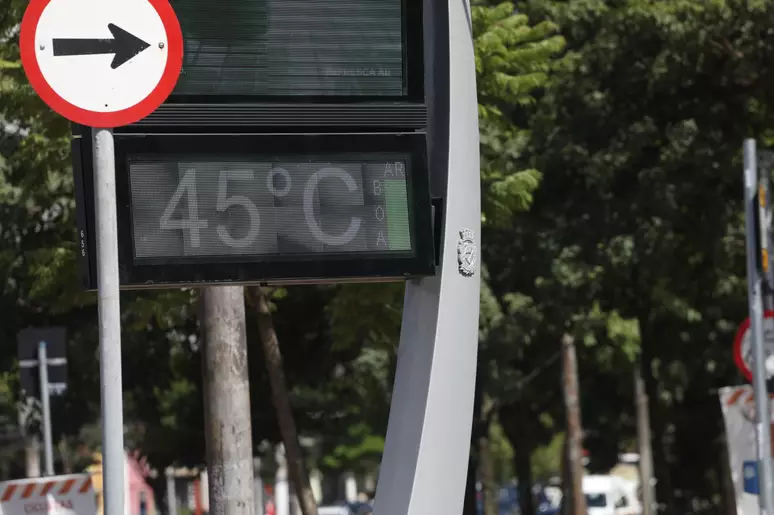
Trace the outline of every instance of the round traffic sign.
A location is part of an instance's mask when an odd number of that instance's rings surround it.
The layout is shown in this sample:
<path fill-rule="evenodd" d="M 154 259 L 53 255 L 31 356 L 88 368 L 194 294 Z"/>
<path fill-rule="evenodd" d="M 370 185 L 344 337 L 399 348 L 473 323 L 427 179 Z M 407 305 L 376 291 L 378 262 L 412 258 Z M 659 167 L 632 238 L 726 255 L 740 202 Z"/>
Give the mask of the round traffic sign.
<path fill-rule="evenodd" d="M 22 19 L 20 39 L 22 63 L 29 81 L 42 100 L 56 112 L 74 122 L 94 127 L 107 128 L 128 125 L 146 117 L 165 101 L 176 85 L 182 67 L 183 39 L 179 23 L 169 0 L 31 0 Z"/>
<path fill-rule="evenodd" d="M 749 382 L 753 380 L 752 371 L 751 367 L 753 363 L 750 326 L 750 320 L 748 316 L 740 326 L 735 336 L 733 349 L 734 361 L 739 369 Z M 765 367 L 769 378 L 774 376 L 774 311 L 766 311 L 764 317 L 763 325 L 764 341 L 764 348 L 766 356 L 766 360 Z"/>

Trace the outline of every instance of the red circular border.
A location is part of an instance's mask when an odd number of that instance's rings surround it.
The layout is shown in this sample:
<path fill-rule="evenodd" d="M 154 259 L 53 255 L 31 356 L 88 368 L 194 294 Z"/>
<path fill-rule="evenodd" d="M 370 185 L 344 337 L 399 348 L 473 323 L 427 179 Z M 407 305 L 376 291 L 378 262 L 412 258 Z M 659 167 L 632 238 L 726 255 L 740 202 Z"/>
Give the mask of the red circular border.
<path fill-rule="evenodd" d="M 21 24 L 20 47 L 22 63 L 29 81 L 33 88 L 45 103 L 55 111 L 71 121 L 84 125 L 100 128 L 120 127 L 134 123 L 149 115 L 166 100 L 176 86 L 182 68 L 183 52 L 183 36 L 177 16 L 168 0 L 147 0 L 157 12 L 165 28 L 168 43 L 167 62 L 160 81 L 149 95 L 133 106 L 116 112 L 97 112 L 80 108 L 62 98 L 46 81 L 40 69 L 35 52 L 35 39 L 38 22 L 45 8 L 52 0 L 31 0 L 26 10 Z"/>
<path fill-rule="evenodd" d="M 742 373 L 748 381 L 752 381 L 753 379 L 751 371 L 743 359 L 741 353 L 741 347 L 744 336 L 748 330 L 750 325 L 750 319 L 748 316 L 740 326 L 735 336 L 733 348 L 733 354 L 735 363 L 737 367 Z M 766 311 L 763 318 L 774 318 L 774 311 Z"/>

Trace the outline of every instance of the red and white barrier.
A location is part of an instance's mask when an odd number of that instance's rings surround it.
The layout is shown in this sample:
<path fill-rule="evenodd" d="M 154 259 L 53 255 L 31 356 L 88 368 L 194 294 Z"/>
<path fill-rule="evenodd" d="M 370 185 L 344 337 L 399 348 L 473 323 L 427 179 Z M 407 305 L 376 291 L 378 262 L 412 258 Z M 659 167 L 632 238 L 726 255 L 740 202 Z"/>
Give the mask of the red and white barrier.
<path fill-rule="evenodd" d="M 25 479 L 0 483 L 0 515 L 97 515 L 97 502 L 90 474 L 75 474 L 58 476 Z"/>

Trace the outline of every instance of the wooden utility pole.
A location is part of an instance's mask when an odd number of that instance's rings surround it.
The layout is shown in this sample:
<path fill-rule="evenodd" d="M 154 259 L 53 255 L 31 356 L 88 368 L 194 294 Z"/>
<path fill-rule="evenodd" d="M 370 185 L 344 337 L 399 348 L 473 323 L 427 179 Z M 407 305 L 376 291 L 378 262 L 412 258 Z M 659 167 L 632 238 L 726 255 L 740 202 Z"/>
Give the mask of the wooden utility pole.
<path fill-rule="evenodd" d="M 204 343 L 202 347 L 205 433 L 209 485 L 210 515 L 254 515 L 251 412 L 246 341 L 244 289 L 237 286 L 219 286 L 201 289 L 201 321 Z"/>
<path fill-rule="evenodd" d="M 652 445 L 649 414 L 649 400 L 645 388 L 639 365 L 635 370 L 635 398 L 639 454 L 640 486 L 642 493 L 642 499 L 643 515 L 654 515 L 656 511 L 655 496 L 653 476 Z"/>
<path fill-rule="evenodd" d="M 563 372 L 563 386 L 565 403 L 567 415 L 567 456 L 569 485 L 565 485 L 565 495 L 570 501 L 571 515 L 586 515 L 587 509 L 582 487 L 582 483 L 584 472 L 582 461 L 582 430 L 577 369 L 577 361 L 573 337 L 566 333 L 562 338 Z"/>

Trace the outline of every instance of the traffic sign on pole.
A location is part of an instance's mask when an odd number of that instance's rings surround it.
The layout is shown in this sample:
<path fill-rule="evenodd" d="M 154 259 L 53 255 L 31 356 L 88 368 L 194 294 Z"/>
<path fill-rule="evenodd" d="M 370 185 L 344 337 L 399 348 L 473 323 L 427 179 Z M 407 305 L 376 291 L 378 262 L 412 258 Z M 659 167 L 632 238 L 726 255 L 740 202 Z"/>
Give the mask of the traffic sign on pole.
<path fill-rule="evenodd" d="M 748 316 L 740 326 L 735 336 L 733 350 L 735 364 L 748 381 L 752 381 L 753 351 L 751 343 L 750 320 Z M 768 378 L 774 377 L 774 311 L 766 311 L 763 322 L 764 348 L 767 356 L 765 366 Z"/>
<path fill-rule="evenodd" d="M 54 475 L 53 456 L 53 449 L 50 402 L 51 386 L 54 386 L 57 393 L 63 393 L 66 387 L 65 378 L 66 368 L 66 329 L 62 327 L 45 327 L 41 328 L 28 328 L 18 332 L 17 339 L 22 388 L 29 395 L 38 392 L 41 402 L 46 470 L 46 475 L 50 476 Z M 50 367 L 58 371 L 53 385 L 49 375 Z M 31 381 L 34 369 L 38 370 L 37 389 L 33 388 L 35 381 Z"/>
<path fill-rule="evenodd" d="M 767 392 L 767 378 L 771 373 L 767 366 L 769 355 L 766 351 L 765 336 L 763 294 L 764 277 L 760 268 L 760 243 L 757 239 L 755 220 L 759 201 L 758 192 L 758 178 L 756 142 L 752 139 L 746 139 L 743 144 L 744 166 L 744 195 L 746 242 L 750 345 L 752 352 L 751 369 L 757 416 L 757 429 L 756 440 L 761 483 L 760 510 L 763 514 L 774 514 L 774 470 L 771 453 L 771 417 L 769 399 Z"/>
<path fill-rule="evenodd" d="M 42 100 L 57 113 L 74 122 L 98 128 L 120 127 L 136 122 L 147 116 L 166 100 L 176 85 L 182 67 L 183 41 L 181 29 L 173 9 L 167 0 L 31 0 L 21 24 L 20 45 L 22 62 L 29 81 Z"/>
<path fill-rule="evenodd" d="M 92 135 L 95 183 L 94 193 L 98 247 L 98 310 L 100 343 L 100 381 L 102 416 L 102 442 L 104 461 L 104 504 L 106 513 L 121 513 L 124 509 L 124 465 L 120 319 L 115 162 L 113 128 L 129 125 L 146 117 L 165 101 L 175 87 L 182 68 L 183 36 L 176 14 L 167 0 L 30 0 L 21 24 L 20 47 L 22 62 L 30 84 L 49 107 L 72 122 L 97 128 Z M 39 356 L 46 356 L 46 348 L 41 346 Z"/>

